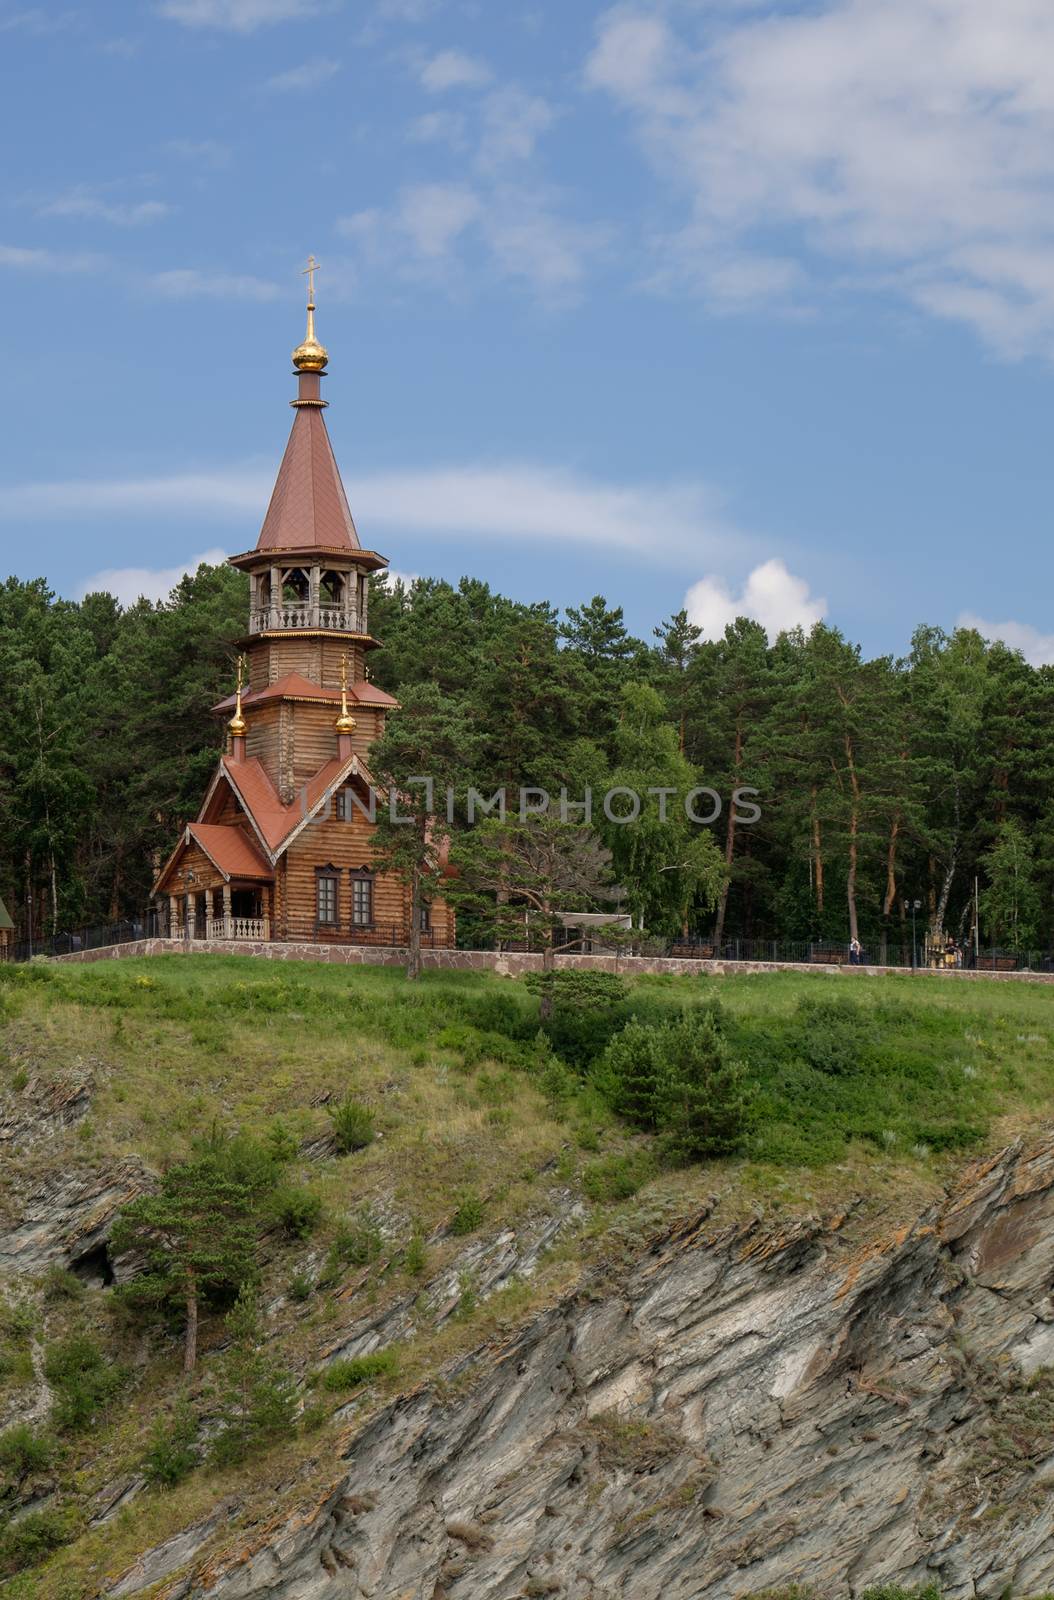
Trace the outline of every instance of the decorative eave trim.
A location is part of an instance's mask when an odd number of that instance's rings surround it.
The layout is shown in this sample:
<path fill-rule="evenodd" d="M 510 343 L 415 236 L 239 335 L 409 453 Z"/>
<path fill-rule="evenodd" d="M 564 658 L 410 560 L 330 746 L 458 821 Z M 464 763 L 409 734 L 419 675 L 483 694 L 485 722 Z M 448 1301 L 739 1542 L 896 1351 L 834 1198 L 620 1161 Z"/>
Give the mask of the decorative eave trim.
<path fill-rule="evenodd" d="M 225 756 L 221 761 L 207 792 L 197 821 L 203 822 L 205 811 L 221 778 L 227 781 L 240 802 L 258 840 L 266 861 L 274 868 L 276 856 L 269 846 L 244 795 L 238 786 L 226 764 Z"/>
<path fill-rule="evenodd" d="M 349 560 L 352 565 L 360 565 L 376 570 L 390 566 L 390 560 L 378 552 L 344 545 L 334 546 L 320 544 L 313 546 L 285 547 L 271 547 L 249 551 L 228 558 L 228 564 L 238 568 L 257 564 L 271 565 L 286 558 L 295 558 L 298 563 L 312 555 L 337 556 Z"/>
<path fill-rule="evenodd" d="M 299 836 L 310 823 L 323 806 L 331 802 L 333 795 L 349 776 L 361 776 L 364 770 L 360 766 L 358 757 L 354 752 L 339 770 L 317 801 L 303 814 L 299 822 L 276 848 L 272 859 L 276 864 L 278 859 Z"/>
<path fill-rule="evenodd" d="M 192 839 L 228 884 L 231 880 L 231 874 L 224 869 L 216 860 L 204 842 L 194 830 L 194 824 L 188 824 L 186 829 L 188 840 Z"/>

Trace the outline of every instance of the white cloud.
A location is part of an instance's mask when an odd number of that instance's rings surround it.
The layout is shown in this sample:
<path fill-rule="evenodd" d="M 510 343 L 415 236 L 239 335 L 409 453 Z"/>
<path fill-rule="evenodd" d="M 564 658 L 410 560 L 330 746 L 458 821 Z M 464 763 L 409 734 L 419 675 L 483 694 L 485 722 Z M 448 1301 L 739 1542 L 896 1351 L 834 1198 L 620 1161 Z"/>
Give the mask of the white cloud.
<path fill-rule="evenodd" d="M 194 140 L 182 138 L 168 141 L 163 148 L 167 153 L 194 163 L 213 168 L 224 168 L 230 165 L 232 158 L 232 152 L 229 146 L 210 139 Z"/>
<path fill-rule="evenodd" d="M 406 137 L 409 142 L 420 143 L 445 143 L 456 149 L 463 149 L 465 145 L 465 119 L 461 114 L 447 111 L 438 111 L 425 114 L 411 121 L 407 128 Z"/>
<path fill-rule="evenodd" d="M 354 241 L 373 263 L 383 266 L 391 259 L 407 266 L 407 246 L 425 263 L 434 264 L 446 258 L 459 238 L 481 212 L 479 197 L 465 185 L 436 183 L 411 186 L 402 190 L 392 211 L 367 210 L 337 221 L 337 231 Z"/>
<path fill-rule="evenodd" d="M 754 543 L 728 523 L 713 492 L 700 483 L 611 483 L 562 469 L 533 464 L 512 463 L 484 466 L 411 467 L 347 479 L 348 496 L 364 539 L 371 540 L 390 532 L 417 532 L 439 537 L 501 539 L 529 550 L 538 540 L 587 547 L 603 552 L 622 551 L 644 562 L 715 558 L 733 542 L 740 551 Z M 247 528 L 261 521 L 274 480 L 271 471 L 242 468 L 126 479 L 54 481 L 0 487 L 0 521 L 27 524 L 69 518 L 205 517 L 241 524 L 236 540 L 253 542 Z"/>
<path fill-rule="evenodd" d="M 145 281 L 146 288 L 166 298 L 177 299 L 206 298 L 239 299 L 266 302 L 279 298 L 284 291 L 276 283 L 249 275 L 218 272 L 209 274 L 196 269 L 171 269 L 150 275 Z"/>
<path fill-rule="evenodd" d="M 965 323 L 1003 355 L 1054 351 L 1054 8 L 1045 0 L 882 0 L 822 0 L 801 9 L 703 5 L 675 8 L 641 1 L 618 6 L 601 18 L 585 74 L 587 85 L 610 96 L 629 116 L 644 154 L 669 185 L 679 222 L 654 244 L 666 264 L 665 276 L 726 305 L 736 302 L 736 279 L 757 252 L 764 268 L 740 299 L 800 295 L 803 270 L 853 288 L 892 290 L 928 313 Z"/>
<path fill-rule="evenodd" d="M 553 124 L 556 114 L 547 102 L 514 86 L 506 86 L 488 95 L 483 103 L 483 129 L 477 159 L 478 166 L 484 170 L 493 170 L 510 163 L 528 161 L 533 154 L 538 140 Z"/>
<path fill-rule="evenodd" d="M 468 87 L 479 87 L 489 82 L 492 75 L 489 66 L 481 60 L 456 49 L 448 49 L 440 52 L 424 63 L 420 70 L 420 80 L 424 87 L 433 92 L 443 92 L 453 88 Z"/>
<path fill-rule="evenodd" d="M 100 271 L 105 264 L 104 259 L 96 254 L 81 252 L 67 253 L 29 247 L 8 246 L 0 244 L 0 268 L 53 273 L 75 273 Z"/>
<path fill-rule="evenodd" d="M 413 584 L 419 580 L 419 574 L 410 574 L 390 568 L 379 576 L 385 578 L 393 589 L 400 582 L 408 591 Z"/>
<path fill-rule="evenodd" d="M 31 7 L 0 17 L 0 33 L 11 32 L 21 32 L 33 36 L 46 36 L 62 30 L 74 24 L 77 20 L 77 13 L 73 11 L 49 14 L 43 7 Z"/>
<path fill-rule="evenodd" d="M 606 237 L 601 229 L 579 224 L 555 212 L 547 193 L 501 184 L 477 189 L 467 184 L 420 184 L 403 189 L 391 209 L 363 211 L 337 221 L 337 231 L 353 242 L 362 261 L 376 270 L 408 280 L 432 279 L 453 293 L 463 294 L 469 281 L 468 245 L 473 244 L 504 278 L 524 281 L 543 301 L 565 301 L 582 283 L 588 258 L 602 247 Z"/>
<path fill-rule="evenodd" d="M 121 202 L 105 199 L 99 192 L 86 186 L 79 186 L 38 207 L 37 215 L 45 217 L 72 217 L 99 220 L 123 227 L 133 227 L 159 220 L 170 213 L 171 207 L 162 201 Z"/>
<path fill-rule="evenodd" d="M 106 592 L 112 594 L 124 606 L 132 605 L 141 597 L 153 600 L 165 600 L 184 576 L 189 573 L 193 574 L 202 563 L 216 565 L 226 561 L 228 553 L 218 547 L 190 557 L 186 562 L 169 568 L 154 569 L 133 567 L 105 569 L 86 578 L 77 587 L 74 598 L 81 599 L 89 593 Z"/>
<path fill-rule="evenodd" d="M 545 299 L 558 301 L 572 295 L 584 279 L 588 258 L 602 247 L 606 237 L 603 229 L 573 222 L 553 211 L 546 196 L 502 187 L 492 194 L 483 217 L 483 233 L 496 262 L 506 276 L 525 280 Z"/>
<path fill-rule="evenodd" d="M 440 0 L 380 0 L 376 15 L 383 21 L 401 21 L 411 23 L 422 21 L 439 8 Z"/>
<path fill-rule="evenodd" d="M 340 72 L 341 62 L 333 58 L 318 57 L 280 73 L 266 80 L 261 87 L 266 91 L 282 93 L 313 90 Z"/>
<path fill-rule="evenodd" d="M 460 185 L 427 184 L 414 186 L 404 191 L 399 204 L 398 221 L 416 249 L 428 259 L 446 255 L 455 241 L 480 212 L 480 201 L 470 190 Z"/>
<path fill-rule="evenodd" d="M 772 640 L 782 631 L 800 626 L 807 631 L 827 614 L 827 599 L 811 595 L 807 581 L 791 574 L 782 560 L 773 557 L 750 572 L 740 593 L 734 595 L 723 579 L 712 576 L 704 577 L 688 590 L 684 603 L 690 621 L 702 629 L 705 637 L 712 639 L 720 638 L 726 627 L 742 615 L 761 623 Z"/>
<path fill-rule="evenodd" d="M 233 32 L 249 33 L 262 26 L 310 17 L 321 9 L 320 0 L 161 0 L 159 7 L 160 14 L 172 20 L 194 27 L 210 27 Z"/>
<path fill-rule="evenodd" d="M 1013 621 L 992 623 L 970 612 L 962 612 L 957 619 L 957 627 L 975 630 L 990 641 L 999 640 L 1011 649 L 1019 651 L 1033 667 L 1054 664 L 1054 633 L 1044 633 L 1030 624 Z"/>

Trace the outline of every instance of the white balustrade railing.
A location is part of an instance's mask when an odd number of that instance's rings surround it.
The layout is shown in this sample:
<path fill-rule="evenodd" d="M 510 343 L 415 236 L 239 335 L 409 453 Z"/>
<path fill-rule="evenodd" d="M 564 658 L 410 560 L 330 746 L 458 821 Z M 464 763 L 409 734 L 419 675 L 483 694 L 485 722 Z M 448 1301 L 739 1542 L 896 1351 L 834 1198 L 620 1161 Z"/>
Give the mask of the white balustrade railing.
<path fill-rule="evenodd" d="M 355 609 L 336 606 L 285 603 L 279 607 L 262 606 L 253 608 L 250 613 L 250 634 L 273 630 L 320 629 L 351 632 L 358 631 L 358 617 Z"/>
<path fill-rule="evenodd" d="M 206 939 L 211 940 L 268 940 L 270 936 L 270 917 L 254 918 L 237 917 L 233 916 L 206 917 Z"/>

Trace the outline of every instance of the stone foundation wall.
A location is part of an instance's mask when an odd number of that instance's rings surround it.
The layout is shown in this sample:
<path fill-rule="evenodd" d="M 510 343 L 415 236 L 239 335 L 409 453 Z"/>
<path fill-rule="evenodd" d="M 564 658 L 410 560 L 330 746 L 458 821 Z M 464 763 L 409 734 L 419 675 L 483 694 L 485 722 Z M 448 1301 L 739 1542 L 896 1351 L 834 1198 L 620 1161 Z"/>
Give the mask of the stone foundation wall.
<path fill-rule="evenodd" d="M 871 975 L 930 976 L 952 981 L 982 980 L 1053 983 L 1054 975 L 1023 971 L 999 972 L 947 969 L 935 972 L 920 968 L 916 974 L 905 968 L 746 961 L 701 960 L 689 958 L 567 954 L 556 957 L 556 968 L 617 972 L 627 975 L 664 974 L 683 976 L 726 976 L 787 971 L 832 978 Z M 346 965 L 404 966 L 407 951 L 390 947 L 242 941 L 173 940 L 154 938 L 54 957 L 57 962 L 84 962 L 141 956 L 212 954 L 251 956 L 280 961 L 318 961 Z M 543 955 L 430 948 L 421 952 L 424 968 L 491 971 L 507 977 L 542 971 Z"/>

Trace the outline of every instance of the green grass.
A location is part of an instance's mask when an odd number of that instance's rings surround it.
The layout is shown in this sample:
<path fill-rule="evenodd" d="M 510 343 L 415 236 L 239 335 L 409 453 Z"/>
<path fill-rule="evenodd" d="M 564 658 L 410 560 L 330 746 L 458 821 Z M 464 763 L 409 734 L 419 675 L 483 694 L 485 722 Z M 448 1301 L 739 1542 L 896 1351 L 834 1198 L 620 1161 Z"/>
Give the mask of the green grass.
<path fill-rule="evenodd" d="M 20 1396 L 34 1394 L 31 1354 L 97 1347 L 123 1375 L 120 1396 L 89 1394 L 82 1433 L 55 1417 L 38 1425 L 42 1438 L 57 1439 L 63 1484 L 62 1527 L 41 1527 L 16 1555 L 43 1563 L 10 1583 L 13 1600 L 81 1600 L 145 1549 L 206 1512 L 224 1494 L 237 1490 L 248 1517 L 272 1513 L 275 1483 L 329 1482 L 336 1424 L 326 1420 L 353 1395 L 367 1416 L 397 1387 L 429 1380 L 439 1367 L 570 1289 L 592 1262 L 612 1271 L 653 1231 L 717 1194 L 719 1216 L 841 1208 L 853 1193 L 868 1201 L 853 1226 L 895 1225 L 928 1204 L 965 1156 L 1045 1124 L 1054 1094 L 1054 990 L 1038 984 L 777 973 L 723 979 L 641 977 L 611 1009 L 558 1017 L 548 1044 L 539 1038 L 539 998 L 526 984 L 481 973 L 435 972 L 410 985 L 398 969 L 274 964 L 248 958 L 193 956 L 0 971 L 0 1099 L 13 1115 L 27 1108 L 24 1085 L 80 1075 L 92 1079 L 91 1117 L 31 1146 L 19 1159 L 19 1180 L 45 1180 L 53 1170 L 100 1173 L 134 1153 L 155 1169 L 186 1154 L 192 1137 L 213 1127 L 247 1132 L 281 1149 L 297 1204 L 276 1202 L 262 1257 L 269 1349 L 301 1380 L 324 1372 L 313 1393 L 322 1422 L 235 1468 L 198 1465 L 169 1489 L 151 1489 L 104 1529 L 85 1532 L 48 1556 L 48 1542 L 76 1533 L 94 1495 L 121 1473 L 139 1471 L 159 1418 L 181 1403 L 177 1328 L 133 1321 L 108 1294 L 54 1272 L 34 1287 L 0 1284 L 0 1392 L 16 1418 Z M 752 1116 L 742 1156 L 696 1167 L 669 1168 L 654 1140 L 620 1125 L 582 1074 L 587 1057 L 631 1014 L 655 1023 L 714 996 L 722 1003 L 726 1035 L 752 1086 Z M 534 1277 L 487 1299 L 465 1275 L 457 1314 L 438 1327 L 428 1313 L 427 1284 L 455 1264 L 467 1244 L 550 1209 L 554 1188 L 582 1197 L 591 1212 L 587 1228 L 561 1240 Z M 333 1365 L 344 1327 L 404 1296 L 417 1301 L 417 1333 L 400 1344 L 397 1371 L 391 1351 Z M 223 1326 L 219 1308 L 203 1321 L 200 1383 L 207 1388 L 222 1361 Z M 363 1108 L 375 1137 L 334 1150 L 334 1107 Z M 10 1175 L 0 1178 L 0 1226 L 18 1214 Z M 70 1364 L 78 1395 L 99 1373 L 87 1359 Z M 28 1435 L 8 1439 L 8 1477 L 17 1476 Z"/>

